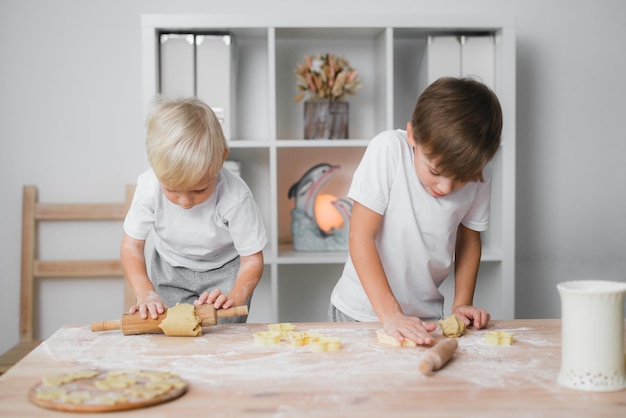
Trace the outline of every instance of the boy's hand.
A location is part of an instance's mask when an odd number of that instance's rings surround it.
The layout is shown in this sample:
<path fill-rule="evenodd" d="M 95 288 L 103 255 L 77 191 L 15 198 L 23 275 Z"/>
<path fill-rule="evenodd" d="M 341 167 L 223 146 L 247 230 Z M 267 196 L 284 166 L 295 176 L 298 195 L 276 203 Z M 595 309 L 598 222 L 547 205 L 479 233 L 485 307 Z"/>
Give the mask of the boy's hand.
<path fill-rule="evenodd" d="M 464 321 L 465 325 L 469 327 L 472 323 L 474 329 L 479 329 L 487 327 L 490 320 L 490 314 L 486 310 L 474 307 L 475 306 L 464 305 L 456 308 L 452 313 Z"/>
<path fill-rule="evenodd" d="M 223 295 L 219 289 L 214 289 L 210 292 L 203 292 L 198 299 L 194 301 L 194 305 L 212 304 L 215 309 L 228 308 L 234 305 L 234 299 L 227 295 Z"/>
<path fill-rule="evenodd" d="M 137 303 L 129 308 L 129 313 L 132 314 L 138 311 L 142 319 L 147 319 L 149 313 L 152 319 L 157 319 L 159 315 L 164 313 L 167 308 L 163 301 L 156 292 L 150 290 L 150 292 L 137 298 Z"/>
<path fill-rule="evenodd" d="M 434 343 L 434 338 L 428 333 L 435 330 L 437 327 L 437 323 L 427 323 L 416 317 L 407 316 L 401 313 L 397 313 L 388 319 L 383 323 L 383 330 L 389 335 L 395 338 L 399 341 L 406 339 L 412 340 L 419 345 L 429 345 Z"/>

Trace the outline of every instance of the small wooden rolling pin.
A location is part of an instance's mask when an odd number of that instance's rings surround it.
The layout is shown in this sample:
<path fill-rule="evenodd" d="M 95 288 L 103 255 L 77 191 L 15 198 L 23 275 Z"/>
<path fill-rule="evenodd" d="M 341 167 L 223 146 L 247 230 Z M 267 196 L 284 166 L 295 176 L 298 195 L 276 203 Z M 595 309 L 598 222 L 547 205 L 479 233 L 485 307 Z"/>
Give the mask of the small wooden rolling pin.
<path fill-rule="evenodd" d="M 419 364 L 419 369 L 424 375 L 429 376 L 433 374 L 433 372 L 441 368 L 450 360 L 458 346 L 458 342 L 453 338 L 446 338 L 436 343 L 426 354 Z"/>
<path fill-rule="evenodd" d="M 152 319 L 149 315 L 147 319 L 142 319 L 138 311 L 132 314 L 123 314 L 120 320 L 114 320 L 92 323 L 91 328 L 92 332 L 96 332 L 121 329 L 124 335 L 132 335 L 156 333 L 164 333 L 159 324 L 167 317 L 167 311 L 159 316 L 157 319 Z M 246 305 L 233 307 L 225 309 L 215 309 L 212 305 L 204 304 L 195 306 L 195 314 L 202 319 L 201 327 L 216 325 L 218 318 L 226 318 L 247 315 L 249 310 Z"/>

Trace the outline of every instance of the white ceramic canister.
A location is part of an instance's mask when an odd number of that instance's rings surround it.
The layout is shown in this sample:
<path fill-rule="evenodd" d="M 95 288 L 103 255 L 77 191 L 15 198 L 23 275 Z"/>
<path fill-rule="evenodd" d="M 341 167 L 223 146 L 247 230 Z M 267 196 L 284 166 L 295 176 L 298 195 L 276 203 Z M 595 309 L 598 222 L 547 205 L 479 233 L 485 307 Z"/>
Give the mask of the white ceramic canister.
<path fill-rule="evenodd" d="M 626 293 L 626 283 L 597 280 L 579 280 L 560 283 L 557 286 L 561 301 L 562 327 L 561 367 L 557 382 L 563 386 L 575 389 L 593 391 L 614 391 L 626 388 L 626 380 L 624 346 L 624 297 Z"/>

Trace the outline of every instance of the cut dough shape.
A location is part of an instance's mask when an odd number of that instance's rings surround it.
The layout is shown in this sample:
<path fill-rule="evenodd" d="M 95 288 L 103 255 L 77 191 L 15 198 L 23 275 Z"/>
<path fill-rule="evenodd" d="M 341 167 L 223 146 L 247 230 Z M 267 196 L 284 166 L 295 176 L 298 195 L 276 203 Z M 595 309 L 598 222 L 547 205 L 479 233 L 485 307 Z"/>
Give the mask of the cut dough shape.
<path fill-rule="evenodd" d="M 37 392 L 37 398 L 43 400 L 58 400 L 62 399 L 67 395 L 67 391 L 63 389 L 60 389 L 56 387 L 49 388 L 43 388 Z"/>
<path fill-rule="evenodd" d="M 63 403 L 80 404 L 92 399 L 91 393 L 87 391 L 74 391 L 68 393 L 62 398 Z"/>
<path fill-rule="evenodd" d="M 95 403 L 99 405 L 114 405 L 120 403 L 128 402 L 128 398 L 124 395 L 119 393 L 105 393 L 107 394 L 97 396 L 95 399 Z"/>
<path fill-rule="evenodd" d="M 401 342 L 394 338 L 388 335 L 385 331 L 381 329 L 382 330 L 377 330 L 377 338 L 380 343 L 397 347 L 415 347 L 418 345 L 413 340 L 405 339 Z"/>
<path fill-rule="evenodd" d="M 307 345 L 311 345 L 311 351 L 317 352 L 332 351 L 337 351 L 341 349 L 341 342 L 339 338 L 335 337 L 330 337 L 309 331 L 295 332 L 295 325 L 288 323 L 279 323 L 277 324 L 268 324 L 269 331 L 261 331 L 253 334 L 255 344 L 265 346 L 279 344 L 282 339 L 288 339 L 291 343 L 292 347 L 301 347 Z"/>
<path fill-rule="evenodd" d="M 311 347 L 311 351 L 315 352 L 338 351 L 341 349 L 341 342 L 339 338 L 335 337 L 317 337 L 310 340 L 309 344 Z"/>
<path fill-rule="evenodd" d="M 303 346 L 309 344 L 311 340 L 315 338 L 322 337 L 322 335 L 305 331 L 303 332 L 289 332 L 289 338 L 293 347 L 298 347 Z"/>
<path fill-rule="evenodd" d="M 137 383 L 137 379 L 132 377 L 121 374 L 110 374 L 104 379 L 95 381 L 93 385 L 102 390 L 121 389 L 126 388 L 134 385 Z"/>
<path fill-rule="evenodd" d="M 198 336 L 202 335 L 202 329 L 201 325 L 202 319 L 195 314 L 195 309 L 194 305 L 186 303 L 181 304 L 177 303 L 174 307 L 168 309 L 166 318 L 158 325 L 167 336 Z"/>
<path fill-rule="evenodd" d="M 447 337 L 457 338 L 466 333 L 466 327 L 464 322 L 455 315 L 453 314 L 443 320 L 438 321 L 442 331 L 443 335 Z"/>
<path fill-rule="evenodd" d="M 275 324 L 268 324 L 268 327 L 269 331 L 275 332 L 279 332 L 281 338 L 288 338 L 290 333 L 294 331 L 296 326 L 290 323 L 277 323 Z"/>
<path fill-rule="evenodd" d="M 43 377 L 42 381 L 45 386 L 59 386 L 63 384 L 72 382 L 72 381 L 91 378 L 97 376 L 100 372 L 93 370 L 82 370 L 76 372 L 58 375 Z"/>
<path fill-rule="evenodd" d="M 254 343 L 257 345 L 267 346 L 277 344 L 280 342 L 281 337 L 281 333 L 277 331 L 261 331 L 253 334 L 254 338 Z"/>
<path fill-rule="evenodd" d="M 514 337 L 512 333 L 497 331 L 487 332 L 485 338 L 487 344 L 492 345 L 512 345 Z"/>

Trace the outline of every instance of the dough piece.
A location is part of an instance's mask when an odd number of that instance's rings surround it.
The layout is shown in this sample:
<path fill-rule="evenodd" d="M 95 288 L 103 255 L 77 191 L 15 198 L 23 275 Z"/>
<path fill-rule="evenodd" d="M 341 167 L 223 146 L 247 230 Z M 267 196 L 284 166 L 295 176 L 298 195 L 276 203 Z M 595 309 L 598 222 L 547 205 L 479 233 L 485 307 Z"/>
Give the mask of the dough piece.
<path fill-rule="evenodd" d="M 185 384 L 179 379 L 177 375 L 171 372 L 167 371 L 163 372 L 155 371 L 137 371 L 136 374 L 138 378 L 147 378 L 151 382 L 161 383 L 166 381 L 169 382 L 176 382 L 179 388 L 178 382 L 183 385 Z"/>
<path fill-rule="evenodd" d="M 322 335 L 314 333 L 307 331 L 301 332 L 289 332 L 289 338 L 293 347 L 298 347 L 308 345 L 312 339 L 322 337 Z"/>
<path fill-rule="evenodd" d="M 115 405 L 115 404 L 128 402 L 128 398 L 120 393 L 115 393 L 111 392 L 95 397 L 94 400 L 95 404 L 100 405 Z"/>
<path fill-rule="evenodd" d="M 455 338 L 459 337 L 467 332 L 466 327 L 464 322 L 455 315 L 453 314 L 443 320 L 438 321 L 444 336 L 449 337 Z"/>
<path fill-rule="evenodd" d="M 57 400 L 61 399 L 67 395 L 67 391 L 63 389 L 55 388 L 45 388 L 38 391 L 36 395 L 37 399 L 46 400 Z"/>
<path fill-rule="evenodd" d="M 281 333 L 277 331 L 261 331 L 253 334 L 254 340 L 255 345 L 259 345 L 266 346 L 272 345 L 280 343 L 281 337 Z"/>
<path fill-rule="evenodd" d="M 275 332 L 279 332 L 281 336 L 282 339 L 287 338 L 288 338 L 290 333 L 295 331 L 295 325 L 294 325 L 290 323 L 277 323 L 275 324 L 268 324 L 268 327 L 269 331 Z"/>
<path fill-rule="evenodd" d="M 87 391 L 74 391 L 68 393 L 60 399 L 63 403 L 77 404 L 81 404 L 87 401 L 92 399 L 91 393 Z"/>
<path fill-rule="evenodd" d="M 124 390 L 124 394 L 131 397 L 148 399 L 152 399 L 162 395 L 174 389 L 183 388 L 185 384 L 177 375 L 169 372 L 157 372 L 143 371 L 135 374 L 136 379 L 147 379 L 147 381 L 141 385 L 135 384 Z M 123 376 L 130 378 L 134 376 Z"/>
<path fill-rule="evenodd" d="M 487 332 L 485 338 L 487 344 L 492 345 L 511 345 L 513 342 L 513 334 L 505 332 L 497 331 Z"/>
<path fill-rule="evenodd" d="M 43 382 L 45 386 L 59 386 L 63 384 L 78 380 L 91 378 L 97 376 L 100 372 L 93 370 L 82 370 L 76 372 L 53 376 L 49 376 L 42 378 L 42 382 Z"/>
<path fill-rule="evenodd" d="M 167 336 L 198 336 L 202 335 L 202 330 L 201 325 L 202 319 L 195 314 L 195 309 L 194 305 L 186 303 L 182 304 L 178 303 L 173 307 L 168 309 L 166 318 L 159 324 L 159 326 Z"/>
<path fill-rule="evenodd" d="M 397 347 L 415 347 L 418 345 L 413 340 L 405 339 L 401 342 L 394 338 L 388 335 L 385 331 L 381 329 L 382 330 L 377 330 L 377 338 L 380 343 Z"/>
<path fill-rule="evenodd" d="M 339 338 L 335 337 L 325 337 L 320 337 L 314 338 L 308 343 L 311 347 L 311 351 L 315 352 L 338 351 L 341 349 L 341 342 Z"/>
<path fill-rule="evenodd" d="M 121 389 L 126 388 L 134 385 L 137 383 L 137 379 L 123 374 L 110 374 L 104 379 L 95 381 L 93 385 L 102 390 Z"/>

